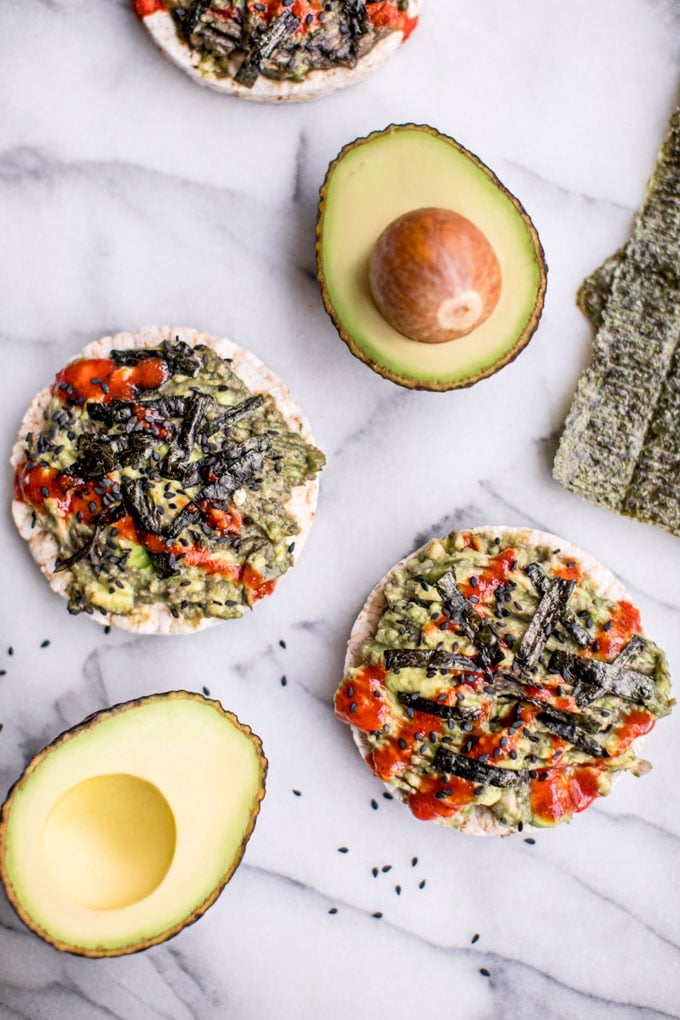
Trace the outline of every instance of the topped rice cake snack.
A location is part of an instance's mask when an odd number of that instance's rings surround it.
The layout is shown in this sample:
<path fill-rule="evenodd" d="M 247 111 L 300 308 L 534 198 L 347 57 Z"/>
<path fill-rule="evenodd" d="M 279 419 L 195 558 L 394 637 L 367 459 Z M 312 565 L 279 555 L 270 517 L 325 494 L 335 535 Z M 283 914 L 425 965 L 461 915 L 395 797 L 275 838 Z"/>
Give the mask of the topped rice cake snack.
<path fill-rule="evenodd" d="M 267 102 L 312 100 L 362 80 L 387 61 L 415 28 L 423 0 L 233 0 L 134 0 L 136 12 L 162 52 L 195 80 L 216 90 L 251 100 Z"/>
<path fill-rule="evenodd" d="M 372 591 L 354 626 L 349 642 L 344 678 L 335 696 L 336 715 L 350 726 L 367 765 L 409 806 L 414 815 L 475 834 L 508 834 L 527 825 L 548 826 L 567 820 L 610 791 L 613 779 L 624 770 L 639 776 L 652 766 L 638 757 L 636 744 L 672 706 L 668 668 L 664 653 L 644 634 L 639 614 L 622 584 L 590 556 L 553 535 L 534 530 L 499 527 L 462 531 L 434 540 L 397 565 Z"/>
<path fill-rule="evenodd" d="M 228 341 L 185 329 L 155 327 L 96 340 L 57 375 L 54 384 L 37 395 L 26 412 L 12 457 L 15 474 L 13 518 L 53 589 L 67 598 L 70 613 L 86 612 L 101 622 L 144 633 L 188 633 L 236 616 L 271 592 L 299 553 L 313 522 L 323 454 L 313 446 L 309 425 L 290 392 L 257 357 Z"/>

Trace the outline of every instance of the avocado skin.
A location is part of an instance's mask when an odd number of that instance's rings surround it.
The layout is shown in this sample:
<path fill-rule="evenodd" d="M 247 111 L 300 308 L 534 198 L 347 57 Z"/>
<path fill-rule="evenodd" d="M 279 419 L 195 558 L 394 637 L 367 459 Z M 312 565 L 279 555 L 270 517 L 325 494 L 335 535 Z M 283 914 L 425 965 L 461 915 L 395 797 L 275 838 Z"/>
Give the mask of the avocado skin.
<path fill-rule="evenodd" d="M 0 814 L 0 880 L 10 903 L 19 917 L 28 928 L 59 951 L 90 958 L 116 957 L 136 953 L 166 941 L 199 919 L 217 899 L 239 865 L 255 824 L 265 792 L 268 762 L 263 753 L 261 740 L 248 725 L 241 723 L 234 714 L 224 709 L 220 702 L 196 693 L 183 690 L 174 690 L 116 704 L 108 708 L 91 714 L 74 726 L 64 731 L 35 755 L 9 790 Z M 55 938 L 38 924 L 24 909 L 13 888 L 7 870 L 7 827 L 13 799 L 31 773 L 56 749 L 80 733 L 89 729 L 110 716 L 151 703 L 179 699 L 186 699 L 208 704 L 251 740 L 256 749 L 259 766 L 259 782 L 257 796 L 251 811 L 249 821 L 236 854 L 210 895 L 184 919 L 176 925 L 149 938 L 132 944 L 111 948 L 74 946 Z"/>
<path fill-rule="evenodd" d="M 362 361 L 378 374 L 396 384 L 406 388 L 441 392 L 470 386 L 494 374 L 514 360 L 528 344 L 538 326 L 544 306 L 548 268 L 543 247 L 533 222 L 520 202 L 502 183 L 490 168 L 475 154 L 450 137 L 429 125 L 409 123 L 393 124 L 347 143 L 329 165 L 320 192 L 316 225 L 316 271 L 324 306 L 340 337 L 355 357 Z M 372 359 L 348 330 L 329 296 L 323 261 L 322 244 L 327 196 L 330 179 L 345 155 L 359 145 L 368 143 L 385 135 L 404 130 L 421 131 L 448 143 L 475 164 L 511 202 L 531 237 L 540 277 L 538 292 L 533 310 L 523 330 L 512 346 L 495 362 L 483 370 L 462 379 L 448 380 L 424 380 L 396 372 Z"/>

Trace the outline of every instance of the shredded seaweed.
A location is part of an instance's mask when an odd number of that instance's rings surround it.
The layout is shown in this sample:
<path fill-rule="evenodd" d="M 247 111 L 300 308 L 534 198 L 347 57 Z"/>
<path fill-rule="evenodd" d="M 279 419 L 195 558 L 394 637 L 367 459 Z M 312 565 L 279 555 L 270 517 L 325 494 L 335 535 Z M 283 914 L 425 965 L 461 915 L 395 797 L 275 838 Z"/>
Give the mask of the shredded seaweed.
<path fill-rule="evenodd" d="M 474 642 L 478 650 L 480 663 L 487 668 L 502 661 L 504 654 L 491 623 L 477 612 L 472 603 L 467 600 L 459 589 L 452 571 L 449 571 L 438 580 L 436 587 L 442 598 L 445 612 L 454 620 L 458 621 L 470 640 Z"/>
<path fill-rule="evenodd" d="M 574 685 L 573 695 L 578 706 L 585 706 L 609 691 L 627 699 L 644 703 L 654 698 L 656 693 L 653 677 L 633 669 L 629 665 L 644 647 L 645 641 L 640 635 L 635 635 L 629 643 L 613 661 L 609 663 L 600 660 L 573 655 L 560 650 L 553 651 L 548 667 L 551 672 L 558 673 L 568 682 Z"/>
<path fill-rule="evenodd" d="M 417 668 L 447 670 L 460 670 L 471 672 L 478 668 L 474 660 L 466 656 L 443 650 L 421 649 L 397 649 L 385 649 L 384 656 L 385 667 L 389 670 L 398 670 L 402 668 Z"/>
<path fill-rule="evenodd" d="M 399 692 L 397 696 L 401 705 L 408 709 L 447 720 L 471 720 L 479 718 L 480 713 L 478 709 L 471 707 L 462 707 L 458 705 L 449 705 L 435 700 L 424 698 L 416 693 L 404 692 Z"/>
<path fill-rule="evenodd" d="M 590 634 L 578 621 L 572 612 L 565 606 L 559 618 L 561 625 L 580 647 L 586 647 L 590 644 L 592 639 Z M 550 579 L 538 563 L 531 563 L 524 569 L 540 596 L 544 596 L 548 591 L 550 584 Z"/>
<path fill-rule="evenodd" d="M 294 33 L 300 24 L 300 19 L 295 16 L 291 10 L 287 9 L 274 19 L 270 25 L 262 34 L 251 37 L 243 63 L 234 77 L 236 82 L 248 88 L 252 88 L 260 74 L 263 61 L 270 57 L 278 47 Z"/>
<path fill-rule="evenodd" d="M 515 664 L 522 673 L 532 669 L 537 663 L 544 646 L 556 622 L 560 620 L 575 586 L 575 581 L 555 578 L 549 582 L 549 586 L 543 595 L 515 654 Z"/>
<path fill-rule="evenodd" d="M 440 744 L 433 760 L 433 770 L 441 774 L 448 775 L 455 775 L 481 784 L 504 788 L 516 787 L 521 785 L 529 779 L 528 769 L 518 769 L 500 768 L 481 761 L 458 754 Z"/>

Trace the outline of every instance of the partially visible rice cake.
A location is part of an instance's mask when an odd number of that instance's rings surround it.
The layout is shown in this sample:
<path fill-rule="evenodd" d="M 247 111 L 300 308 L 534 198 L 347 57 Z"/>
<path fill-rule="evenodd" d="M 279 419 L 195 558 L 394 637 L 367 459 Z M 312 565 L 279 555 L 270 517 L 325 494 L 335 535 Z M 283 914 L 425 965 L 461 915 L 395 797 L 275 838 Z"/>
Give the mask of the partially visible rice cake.
<path fill-rule="evenodd" d="M 15 474 L 14 519 L 32 554 L 55 591 L 67 598 L 69 610 L 139 633 L 188 633 L 239 615 L 272 590 L 300 553 L 313 521 L 323 454 L 313 446 L 310 428 L 292 394 L 256 356 L 223 338 L 214 338 L 187 328 L 152 327 L 95 341 L 57 375 L 54 383 L 36 396 L 25 415 L 12 457 Z"/>

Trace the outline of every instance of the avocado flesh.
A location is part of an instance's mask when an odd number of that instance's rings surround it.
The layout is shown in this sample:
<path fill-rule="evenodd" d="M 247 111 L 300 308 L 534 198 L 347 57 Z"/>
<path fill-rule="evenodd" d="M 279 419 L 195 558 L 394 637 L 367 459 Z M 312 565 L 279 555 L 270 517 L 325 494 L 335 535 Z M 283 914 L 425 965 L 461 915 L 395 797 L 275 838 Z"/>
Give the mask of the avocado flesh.
<path fill-rule="evenodd" d="M 165 940 L 202 914 L 215 899 L 238 865 L 264 796 L 266 764 L 258 738 L 216 702 L 188 692 L 171 692 L 120 705 L 98 714 L 57 739 L 33 759 L 5 802 L 0 823 L 0 873 L 9 898 L 25 924 L 57 948 L 86 956 L 113 956 L 133 952 Z"/>
<path fill-rule="evenodd" d="M 484 164 L 452 139 L 426 126 L 394 125 L 346 147 L 329 169 L 322 192 L 317 233 L 318 270 L 325 305 L 343 339 L 355 355 L 392 381 L 415 388 L 446 389 L 465 386 L 493 373 L 517 355 L 533 334 L 542 310 L 546 272 L 542 249 L 533 225 L 522 208 Z M 488 319 L 466 336 L 442 344 L 424 344 L 407 339 L 383 318 L 369 293 L 368 264 L 375 241 L 391 222 L 407 211 L 426 207 L 448 208 L 466 217 L 486 235 L 501 265 L 502 287 L 499 302 Z"/>

